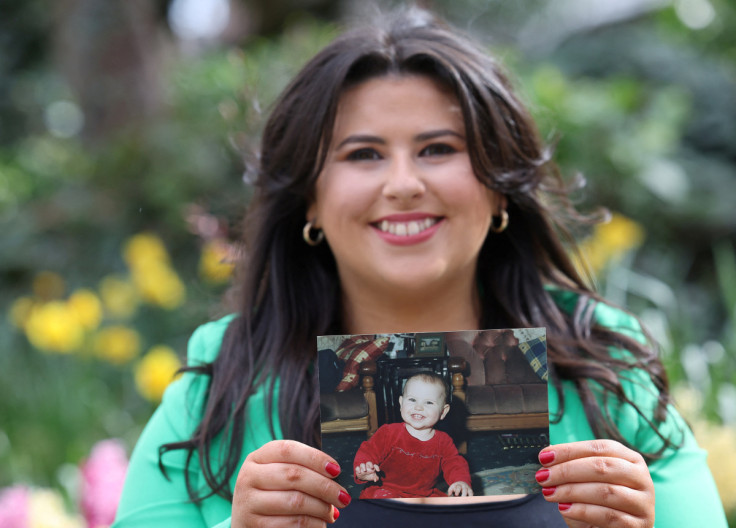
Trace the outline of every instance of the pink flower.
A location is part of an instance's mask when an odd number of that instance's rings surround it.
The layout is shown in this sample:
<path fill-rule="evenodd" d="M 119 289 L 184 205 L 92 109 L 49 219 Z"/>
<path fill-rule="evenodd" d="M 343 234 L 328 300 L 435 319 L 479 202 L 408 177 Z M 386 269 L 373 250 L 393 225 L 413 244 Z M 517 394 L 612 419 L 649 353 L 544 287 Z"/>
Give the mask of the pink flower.
<path fill-rule="evenodd" d="M 0 490 L 0 526 L 4 528 L 29 528 L 29 504 L 30 492 L 28 488 L 24 486 L 14 486 Z"/>
<path fill-rule="evenodd" d="M 100 526 L 108 526 L 113 522 L 121 494 L 128 463 L 125 449 L 118 440 L 104 440 L 99 442 L 94 446 L 88 459 L 81 466 L 82 480 L 80 494 L 80 507 L 89 528 L 96 528 Z"/>

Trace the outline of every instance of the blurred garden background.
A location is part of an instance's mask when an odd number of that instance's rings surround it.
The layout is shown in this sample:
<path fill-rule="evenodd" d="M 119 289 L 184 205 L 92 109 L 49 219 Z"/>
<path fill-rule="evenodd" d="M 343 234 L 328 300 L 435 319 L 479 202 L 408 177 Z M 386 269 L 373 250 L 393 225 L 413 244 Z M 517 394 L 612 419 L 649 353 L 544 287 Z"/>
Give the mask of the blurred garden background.
<path fill-rule="evenodd" d="M 242 213 L 249 197 L 260 127 L 274 97 L 300 65 L 348 23 L 368 15 L 365 1 L 319 0 L 1 0 L 0 11 L 0 403 L 0 503 L 10 504 L 29 526 L 98 526 L 116 500 L 114 479 L 124 471 L 125 458 L 185 354 L 187 339 L 197 325 L 229 311 L 222 299 L 229 282 Z M 604 204 L 612 213 L 610 221 L 579 236 L 597 287 L 607 298 L 639 314 L 660 344 L 676 399 L 709 455 L 724 503 L 736 527 L 736 41 L 736 5 L 728 0 L 437 0 L 426 3 L 497 52 L 556 149 L 565 176 L 584 175 L 588 183 L 575 197 L 584 212 Z M 95 496 L 91 490 L 105 488 L 109 496 Z"/>

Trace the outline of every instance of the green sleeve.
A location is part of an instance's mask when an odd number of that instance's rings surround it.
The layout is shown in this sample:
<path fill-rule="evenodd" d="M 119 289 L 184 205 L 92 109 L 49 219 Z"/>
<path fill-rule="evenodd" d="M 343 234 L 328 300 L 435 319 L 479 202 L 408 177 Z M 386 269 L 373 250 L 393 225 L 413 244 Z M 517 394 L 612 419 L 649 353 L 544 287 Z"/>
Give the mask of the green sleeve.
<path fill-rule="evenodd" d="M 159 467 L 159 447 L 165 443 L 188 439 L 199 421 L 202 405 L 207 387 L 208 377 L 187 372 L 169 386 L 160 405 L 146 426 L 132 454 L 121 499 L 119 504 L 114 528 L 158 528 L 162 526 L 182 528 L 222 528 L 230 526 L 231 503 L 219 497 L 209 497 L 197 505 L 189 500 L 185 483 L 186 453 L 183 449 L 167 452 L 161 460 L 168 477 L 164 476 Z M 188 350 L 188 364 L 194 365 L 213 360 L 217 355 L 229 317 L 200 327 L 190 339 Z M 195 460 L 191 462 L 189 469 L 192 484 L 201 487 L 203 480 Z"/>
<path fill-rule="evenodd" d="M 661 458 L 650 463 L 649 468 L 655 488 L 655 528 L 676 528 L 700 526 L 712 528 L 727 528 L 725 514 L 714 482 L 706 461 L 707 453 L 699 447 L 690 429 L 674 407 L 670 406 L 665 419 L 658 427 L 660 432 L 679 446 L 665 450 Z M 657 391 L 648 374 L 640 369 L 633 369 L 621 375 L 622 385 L 626 394 L 644 412 L 642 417 L 632 406 L 609 402 L 607 408 L 625 438 L 641 452 L 657 452 L 664 444 L 647 419 L 653 419 L 657 401 Z M 551 444 L 593 439 L 594 435 L 588 423 L 579 397 L 572 383 L 563 381 L 564 413 L 560 421 L 550 425 Z M 595 314 L 598 323 L 643 342 L 644 337 L 637 319 L 623 311 L 605 304 L 598 304 Z M 550 383 L 550 414 L 556 413 L 559 407 L 557 394 Z M 612 354 L 620 355 L 626 353 L 619 350 L 612 350 Z"/>

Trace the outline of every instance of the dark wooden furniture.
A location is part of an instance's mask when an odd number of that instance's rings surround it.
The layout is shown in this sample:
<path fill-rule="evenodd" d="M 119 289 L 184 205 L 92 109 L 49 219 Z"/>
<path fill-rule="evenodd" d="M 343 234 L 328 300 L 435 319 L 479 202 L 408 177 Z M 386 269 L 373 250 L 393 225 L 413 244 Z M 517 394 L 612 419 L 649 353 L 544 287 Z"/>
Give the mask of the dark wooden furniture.
<path fill-rule="evenodd" d="M 321 431 L 324 434 L 365 431 L 368 438 L 378 429 L 378 416 L 375 389 L 376 365 L 375 361 L 367 361 L 360 365 L 359 373 L 361 380 L 360 386 L 345 392 L 324 393 L 320 395 Z"/>

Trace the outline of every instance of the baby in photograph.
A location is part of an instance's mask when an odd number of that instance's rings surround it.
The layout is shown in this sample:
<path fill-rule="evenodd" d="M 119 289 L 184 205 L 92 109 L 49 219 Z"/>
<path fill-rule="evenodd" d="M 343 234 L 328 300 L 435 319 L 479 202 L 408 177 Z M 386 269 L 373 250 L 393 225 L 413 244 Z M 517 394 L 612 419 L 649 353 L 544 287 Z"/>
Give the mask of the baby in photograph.
<path fill-rule="evenodd" d="M 433 427 L 446 416 L 450 409 L 447 399 L 447 386 L 440 376 L 432 372 L 424 372 L 411 377 L 406 381 L 402 395 L 399 399 L 403 423 L 386 424 L 380 427 L 370 439 L 362 443 L 354 459 L 355 480 L 358 484 L 373 483 L 361 491 L 360 498 L 397 498 L 420 497 L 473 496 L 468 463 L 458 452 L 449 435 Z M 446 495 L 436 487 L 441 475 L 449 485 Z"/>

